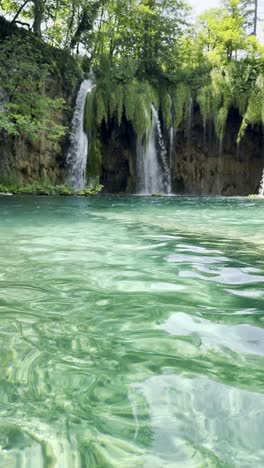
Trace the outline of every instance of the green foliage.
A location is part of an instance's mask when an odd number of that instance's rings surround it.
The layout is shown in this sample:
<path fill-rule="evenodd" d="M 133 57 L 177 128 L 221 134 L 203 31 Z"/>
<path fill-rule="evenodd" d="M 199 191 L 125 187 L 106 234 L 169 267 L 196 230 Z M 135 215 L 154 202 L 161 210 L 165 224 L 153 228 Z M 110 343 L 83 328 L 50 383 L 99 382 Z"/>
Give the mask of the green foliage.
<path fill-rule="evenodd" d="M 174 109 L 174 127 L 177 129 L 183 121 L 186 121 L 188 117 L 191 94 L 191 92 L 190 87 L 184 83 L 179 83 L 177 86 L 175 91 L 172 97 L 173 101 Z"/>
<path fill-rule="evenodd" d="M 135 101 L 136 108 L 135 106 L 135 112 L 132 120 L 131 121 L 136 133 L 139 137 L 142 137 L 145 133 L 145 132 L 151 128 L 152 117 L 151 110 L 151 104 L 153 103 L 146 102 L 145 96 L 143 92 L 142 92 L 137 95 L 136 103 Z"/>
<path fill-rule="evenodd" d="M 264 74 L 260 74 L 257 78 L 254 86 L 250 94 L 246 111 L 240 128 L 238 138 L 239 142 L 243 136 L 249 124 L 254 125 L 261 122 L 264 126 Z"/>
<path fill-rule="evenodd" d="M 64 108 L 64 100 L 61 98 L 51 98 L 46 95 L 46 84 L 50 75 L 54 73 L 54 69 L 51 63 L 43 63 L 43 59 L 41 50 L 37 49 L 32 45 L 29 37 L 24 37 L 18 34 L 15 34 L 0 44 L 0 79 L 1 85 L 8 97 L 8 102 L 5 103 L 4 108 L 0 114 L 0 128 L 8 134 L 12 136 L 24 135 L 30 139 L 36 139 L 44 132 L 47 138 L 57 142 L 65 133 L 66 128 L 62 124 L 58 124 L 58 115 Z"/>
<path fill-rule="evenodd" d="M 147 82 L 139 83 L 138 81 L 136 89 L 136 96 L 134 112 L 133 118 L 130 120 L 138 136 L 143 136 L 145 132 L 151 128 L 152 117 L 151 110 L 151 106 L 154 105 L 158 110 L 159 104 L 159 97 L 157 91 Z"/>
<path fill-rule="evenodd" d="M 203 120 L 204 127 L 206 126 L 207 120 L 211 118 L 212 116 L 212 89 L 211 85 L 207 85 L 203 87 L 198 91 L 197 98 L 196 98 L 198 105 L 199 103 L 200 110 Z"/>
<path fill-rule="evenodd" d="M 95 102 L 95 92 L 93 89 L 91 92 L 87 94 L 85 106 L 84 117 L 84 131 L 88 134 L 93 129 L 95 113 L 96 113 Z"/>
<path fill-rule="evenodd" d="M 85 115 L 85 129 L 95 135 L 97 130 L 104 120 L 107 124 L 111 119 L 115 119 L 117 123 L 120 127 L 123 116 L 132 124 L 137 134 L 142 136 L 151 126 L 151 104 L 158 108 L 159 106 L 159 97 L 158 93 L 152 85 L 147 81 L 140 81 L 132 74 L 136 72 L 132 62 L 125 61 L 128 68 L 125 73 L 124 68 L 124 64 L 114 64 L 113 67 L 105 57 L 103 57 L 97 79 L 96 89 L 92 94 L 87 96 Z"/>
<path fill-rule="evenodd" d="M 93 177 L 100 176 L 101 172 L 101 143 L 98 137 L 93 137 L 90 143 L 89 153 L 89 157 L 87 163 L 87 171 L 86 173 L 88 178 Z"/>
<path fill-rule="evenodd" d="M 226 125 L 228 114 L 229 108 L 225 106 L 224 106 L 222 107 L 221 107 L 217 114 L 216 114 L 214 123 L 215 125 L 215 130 L 218 137 L 220 141 L 222 141 L 224 136 Z"/>
<path fill-rule="evenodd" d="M 199 90 L 197 95 L 197 99 L 203 119 L 204 125 L 206 125 L 207 120 L 213 120 L 216 133 L 219 139 L 222 139 L 224 135 L 228 113 L 232 107 L 238 110 L 243 120 L 238 137 L 238 141 L 240 141 L 248 125 L 264 122 L 263 115 L 264 91 L 264 86 L 263 73 L 258 72 L 263 66 L 254 62 L 252 63 L 246 60 L 238 62 L 233 62 L 213 68 L 210 78 L 210 84 L 206 85 Z"/>
<path fill-rule="evenodd" d="M 128 83 L 126 87 L 126 91 L 124 94 L 124 102 L 125 112 L 127 120 L 131 122 L 135 120 L 135 116 L 137 111 L 136 106 L 138 94 L 138 83 L 134 78 L 132 81 Z"/>
<path fill-rule="evenodd" d="M 68 91 L 74 90 L 79 62 L 87 70 L 92 66 L 96 76 L 96 89 L 86 97 L 84 128 L 89 135 L 91 157 L 87 170 L 92 175 L 100 173 L 101 160 L 98 132 L 103 122 L 107 125 L 121 125 L 124 118 L 132 125 L 137 135 L 142 137 L 151 126 L 151 105 L 161 112 L 164 126 L 168 128 L 173 124 L 175 128 L 185 125 L 188 118 L 191 96 L 200 107 L 204 127 L 209 119 L 214 123 L 215 131 L 219 139 L 223 138 L 230 109 L 237 108 L 243 120 L 238 139 L 242 138 L 247 126 L 263 122 L 263 100 L 264 50 L 255 37 L 247 35 L 250 7 L 243 11 L 243 5 L 255 1 L 233 0 L 223 0 L 221 8 L 208 10 L 199 19 L 195 26 L 186 25 L 186 15 L 188 8 L 184 0 L 117 0 L 65 2 L 59 11 L 53 0 L 40 1 L 43 10 L 41 20 L 43 36 L 47 42 L 79 52 L 78 58 L 72 59 L 66 50 L 56 51 L 30 33 L 18 33 L 18 28 L 9 27 L 5 20 L 0 21 L 0 39 L 0 80 L 10 99 L 0 117 L 0 128 L 10 135 L 27 135 L 31 140 L 43 135 L 56 142 L 65 134 L 65 127 L 58 124 L 58 115 L 65 110 L 61 99 L 47 97 L 48 82 L 60 76 Z M 36 17 L 32 4 L 26 4 L 18 19 L 28 18 L 34 24 Z M 21 4 L 20 0 L 4 0 L 2 9 L 15 14 Z M 40 0 L 33 0 L 34 6 Z M 251 14 L 251 28 L 253 19 Z"/>
<path fill-rule="evenodd" d="M 226 0 L 223 8 L 214 8 L 207 11 L 201 16 L 199 25 L 200 31 L 200 37 L 199 37 L 206 49 L 206 55 L 213 65 L 218 65 L 231 61 L 235 56 L 235 54 L 245 46 L 246 36 L 244 28 L 244 21 L 239 8 L 239 0 Z"/>
<path fill-rule="evenodd" d="M 108 116 L 107 107 L 108 109 L 108 104 L 107 99 L 108 97 L 104 91 L 98 87 L 96 91 L 96 122 L 98 126 L 102 123 L 104 119 L 107 123 Z"/>
<path fill-rule="evenodd" d="M 124 90 L 122 84 L 119 84 L 114 87 L 113 88 L 108 96 L 105 95 L 106 100 L 105 105 L 108 109 L 108 114 L 110 118 L 116 116 L 119 127 L 121 125 L 124 108 Z"/>
<path fill-rule="evenodd" d="M 87 197 L 85 196 L 95 196 L 101 192 L 103 188 L 103 185 L 97 184 L 94 187 L 90 188 L 86 188 L 83 190 L 82 190 L 75 192 L 75 195 Z"/>
<path fill-rule="evenodd" d="M 92 196 L 100 193 L 103 187 L 102 185 L 95 185 L 94 187 L 80 191 L 74 192 L 68 187 L 64 185 L 52 185 L 45 183 L 38 182 L 33 184 L 21 185 L 14 184 L 8 185 L 0 184 L 0 193 L 5 194 L 9 193 L 15 195 L 38 195 L 61 196 L 70 196 L 74 195 L 83 196 Z"/>
<path fill-rule="evenodd" d="M 163 119 L 164 125 L 165 123 L 166 128 L 168 128 L 171 126 L 172 120 L 172 100 L 168 92 L 166 92 L 161 101 L 161 108 Z"/>

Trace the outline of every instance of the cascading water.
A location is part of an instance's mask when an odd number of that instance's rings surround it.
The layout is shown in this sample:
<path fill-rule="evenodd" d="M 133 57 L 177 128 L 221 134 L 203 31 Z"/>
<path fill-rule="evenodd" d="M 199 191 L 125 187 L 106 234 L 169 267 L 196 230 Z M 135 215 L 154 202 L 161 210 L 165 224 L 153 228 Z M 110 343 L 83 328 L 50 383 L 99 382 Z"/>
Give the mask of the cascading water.
<path fill-rule="evenodd" d="M 260 184 L 259 195 L 260 197 L 264 197 L 264 171 L 263 169 L 263 174 L 262 179 Z"/>
<path fill-rule="evenodd" d="M 169 154 L 169 168 L 172 169 L 173 167 L 173 157 L 175 153 L 176 139 L 176 129 L 173 127 L 171 127 L 170 130 Z"/>
<path fill-rule="evenodd" d="M 138 180 L 137 193 L 142 194 L 149 194 L 160 193 L 162 190 L 162 181 L 158 159 L 158 156 L 156 148 L 155 135 L 155 129 L 153 125 L 152 126 L 151 131 L 145 135 L 143 142 L 139 137 L 137 143 L 137 166 Z"/>
<path fill-rule="evenodd" d="M 171 191 L 171 180 L 170 169 L 168 165 L 167 157 L 167 153 L 165 145 L 162 134 L 161 125 L 158 114 L 153 105 L 152 107 L 152 114 L 154 122 L 154 128 L 156 128 L 156 133 L 157 133 L 159 149 L 160 149 L 159 153 L 161 158 L 163 169 L 163 184 L 165 193 L 170 193 Z"/>
<path fill-rule="evenodd" d="M 170 171 L 167 160 L 167 153 L 162 134 L 160 121 L 156 109 L 151 105 L 152 117 L 152 126 L 150 132 L 146 132 L 144 140 L 138 139 L 137 146 L 137 164 L 138 182 L 137 193 L 141 194 L 170 193 L 171 191 L 171 182 Z"/>
<path fill-rule="evenodd" d="M 82 82 L 77 97 L 75 110 L 72 122 L 72 129 L 70 138 L 71 144 L 67 156 L 67 164 L 69 168 L 69 181 L 72 187 L 76 190 L 85 188 L 86 182 L 86 169 L 88 153 L 88 138 L 83 128 L 85 104 L 87 94 L 92 91 L 94 84 L 90 78 Z"/>

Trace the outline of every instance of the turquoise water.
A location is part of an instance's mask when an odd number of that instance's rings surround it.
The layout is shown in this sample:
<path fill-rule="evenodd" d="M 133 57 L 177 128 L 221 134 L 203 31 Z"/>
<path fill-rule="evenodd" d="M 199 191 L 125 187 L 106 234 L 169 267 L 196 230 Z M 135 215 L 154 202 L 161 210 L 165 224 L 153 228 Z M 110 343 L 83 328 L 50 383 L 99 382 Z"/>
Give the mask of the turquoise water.
<path fill-rule="evenodd" d="M 89 199 L 1 197 L 0 206 L 0 466 L 10 468 L 159 467 L 264 467 L 264 271 L 264 201 L 255 199 L 102 197 Z"/>

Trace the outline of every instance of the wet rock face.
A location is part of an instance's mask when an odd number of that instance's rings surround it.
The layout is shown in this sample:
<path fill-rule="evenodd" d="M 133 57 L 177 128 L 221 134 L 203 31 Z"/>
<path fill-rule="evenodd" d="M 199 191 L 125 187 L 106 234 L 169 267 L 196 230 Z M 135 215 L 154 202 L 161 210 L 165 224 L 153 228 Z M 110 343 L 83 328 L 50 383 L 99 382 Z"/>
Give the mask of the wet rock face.
<path fill-rule="evenodd" d="M 205 132 L 199 110 L 195 108 L 189 132 L 182 128 L 177 131 L 170 162 L 172 178 L 172 193 L 206 195 L 247 195 L 257 193 L 264 168 L 264 133 L 262 128 L 257 126 L 248 130 L 238 148 L 236 141 L 241 119 L 235 110 L 231 111 L 228 119 L 225 137 L 221 146 L 215 135 L 213 125 L 208 123 Z M 135 193 L 136 189 L 136 137 L 130 125 L 124 119 L 120 128 L 112 122 L 110 130 L 103 126 L 102 131 L 102 144 L 103 165 L 101 181 L 107 193 L 116 193 L 120 192 Z M 169 134 L 166 138 L 169 142 Z"/>
<path fill-rule="evenodd" d="M 4 183 L 30 183 L 36 181 L 47 181 L 51 183 L 59 183 L 63 181 L 63 159 L 62 150 L 60 146 L 49 141 L 44 136 L 37 141 L 31 142 L 22 137 L 11 138 L 2 136 L 0 154 L 0 167 L 1 181 Z"/>
<path fill-rule="evenodd" d="M 176 144 L 173 152 L 172 171 L 173 191 L 177 193 L 183 193 L 207 195 L 245 195 L 257 193 L 264 165 L 264 135 L 261 126 L 248 129 L 244 138 L 238 147 L 236 141 L 241 119 L 235 110 L 231 111 L 228 119 L 225 137 L 221 145 L 214 134 L 213 125 L 209 123 L 205 132 L 203 127 L 198 109 L 196 109 L 193 119 L 191 131 L 188 136 L 184 130 L 177 131 Z"/>
<path fill-rule="evenodd" d="M 108 126 L 104 123 L 101 130 L 102 154 L 102 173 L 100 181 L 104 186 L 104 191 L 107 193 L 134 193 L 136 188 L 136 136 L 131 125 L 124 120 L 119 128 L 113 120 Z"/>

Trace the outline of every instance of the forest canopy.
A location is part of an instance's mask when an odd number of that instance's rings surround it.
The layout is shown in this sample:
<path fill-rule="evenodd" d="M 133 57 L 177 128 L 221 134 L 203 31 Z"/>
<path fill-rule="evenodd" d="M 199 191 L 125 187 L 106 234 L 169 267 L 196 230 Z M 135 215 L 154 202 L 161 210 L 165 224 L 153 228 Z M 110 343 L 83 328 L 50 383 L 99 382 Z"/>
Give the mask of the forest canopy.
<path fill-rule="evenodd" d="M 150 124 L 151 103 L 160 109 L 164 125 L 178 127 L 187 120 L 190 98 L 199 105 L 205 127 L 209 120 L 213 121 L 216 134 L 221 141 L 224 135 L 228 112 L 234 106 L 241 114 L 241 126 L 238 136 L 238 141 L 242 138 L 248 125 L 264 122 L 264 48 L 257 38 L 258 0 L 223 0 L 221 8 L 207 10 L 193 23 L 191 16 L 191 9 L 187 1 L 179 0 L 1 0 L 1 14 L 12 24 L 29 31 L 28 35 L 23 36 L 26 47 L 16 44 L 17 36 L 2 39 L 0 44 L 3 63 L 10 55 L 10 46 L 19 55 L 18 50 L 28 50 L 26 63 L 31 64 L 33 75 L 41 87 L 51 72 L 46 64 L 39 67 L 34 37 L 42 43 L 61 49 L 74 58 L 84 76 L 92 69 L 96 77 L 97 86 L 87 102 L 86 130 L 96 137 L 97 131 L 102 122 L 114 118 L 119 125 L 124 115 L 132 124 L 140 136 Z M 61 100 L 46 101 L 44 96 L 37 109 L 25 102 L 26 72 L 23 60 L 19 73 L 23 77 L 18 87 L 11 85 L 15 79 L 11 67 L 8 74 L 1 66 L 0 76 L 2 87 L 9 96 L 8 112 L 0 118 L 0 126 L 10 133 L 27 131 L 33 137 L 45 123 L 45 113 L 61 107 Z M 51 138 L 59 138 L 64 131 L 58 127 Z M 33 92 L 26 88 L 26 94 L 32 102 L 36 101 Z"/>

